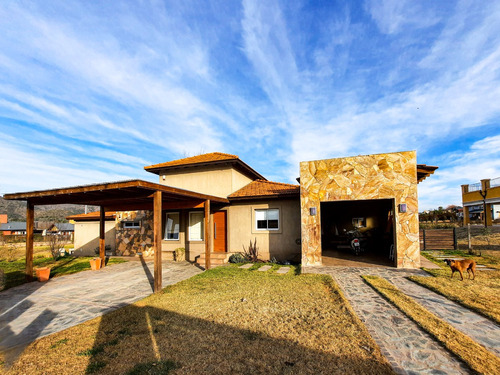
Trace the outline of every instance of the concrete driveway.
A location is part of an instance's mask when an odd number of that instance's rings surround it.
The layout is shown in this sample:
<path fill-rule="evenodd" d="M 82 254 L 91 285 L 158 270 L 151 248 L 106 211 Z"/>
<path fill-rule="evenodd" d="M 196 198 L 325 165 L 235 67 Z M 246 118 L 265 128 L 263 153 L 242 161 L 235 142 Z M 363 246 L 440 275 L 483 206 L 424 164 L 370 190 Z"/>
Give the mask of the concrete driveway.
<path fill-rule="evenodd" d="M 63 276 L 52 279 L 45 283 L 33 282 L 9 289 L 0 293 L 0 351 L 5 353 L 6 364 L 10 362 L 16 358 L 29 343 L 40 337 L 60 331 L 141 299 L 152 293 L 153 277 L 153 262 L 131 261 L 110 266 L 98 271 L 85 271 L 75 274 Z M 194 276 L 203 271 L 187 262 L 163 262 L 163 286 L 171 285 Z"/>

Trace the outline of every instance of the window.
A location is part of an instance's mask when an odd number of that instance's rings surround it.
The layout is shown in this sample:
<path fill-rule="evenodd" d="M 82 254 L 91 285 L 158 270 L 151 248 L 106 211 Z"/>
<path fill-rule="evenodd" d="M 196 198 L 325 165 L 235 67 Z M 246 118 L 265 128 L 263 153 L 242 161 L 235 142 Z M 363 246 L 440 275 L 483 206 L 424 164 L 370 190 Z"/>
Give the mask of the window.
<path fill-rule="evenodd" d="M 140 221 L 124 221 L 123 224 L 123 228 L 132 229 L 139 229 L 140 227 Z"/>
<path fill-rule="evenodd" d="M 255 210 L 256 230 L 279 230 L 279 209 L 260 209 Z"/>
<path fill-rule="evenodd" d="M 201 241 L 203 240 L 204 224 L 204 216 L 203 212 L 190 212 L 189 217 L 189 240 L 194 241 Z"/>
<path fill-rule="evenodd" d="M 166 216 L 165 220 L 164 237 L 165 240 L 179 240 L 179 226 L 180 228 L 179 221 L 179 213 L 167 213 Z"/>

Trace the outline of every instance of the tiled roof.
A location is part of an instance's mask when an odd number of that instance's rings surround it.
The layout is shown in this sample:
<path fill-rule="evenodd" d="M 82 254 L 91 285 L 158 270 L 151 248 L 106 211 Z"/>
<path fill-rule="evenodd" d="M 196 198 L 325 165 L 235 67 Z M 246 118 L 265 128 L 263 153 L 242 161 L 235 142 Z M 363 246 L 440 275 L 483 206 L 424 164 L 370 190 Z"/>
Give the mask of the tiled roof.
<path fill-rule="evenodd" d="M 147 166 L 143 168 L 146 170 L 155 169 L 167 167 L 180 166 L 184 166 L 205 163 L 230 160 L 237 160 L 240 158 L 236 155 L 228 154 L 217 152 L 212 152 L 214 153 L 209 153 L 180 159 L 163 163 Z"/>
<path fill-rule="evenodd" d="M 301 186 L 297 185 L 261 180 L 255 180 L 247 185 L 228 196 L 228 199 L 246 199 L 258 197 L 285 197 L 298 196 L 300 192 L 300 187 Z"/>
<path fill-rule="evenodd" d="M 26 229 L 26 222 L 9 222 L 0 225 L 0 230 L 3 231 L 17 231 L 21 230 L 25 231 Z"/>
<path fill-rule="evenodd" d="M 84 221 L 94 221 L 99 220 L 100 215 L 100 211 L 95 211 L 97 212 L 93 212 L 85 214 L 79 214 L 73 215 L 66 217 L 67 220 Z M 105 220 L 110 220 L 115 218 L 115 216 L 116 212 L 106 212 L 105 215 Z"/>

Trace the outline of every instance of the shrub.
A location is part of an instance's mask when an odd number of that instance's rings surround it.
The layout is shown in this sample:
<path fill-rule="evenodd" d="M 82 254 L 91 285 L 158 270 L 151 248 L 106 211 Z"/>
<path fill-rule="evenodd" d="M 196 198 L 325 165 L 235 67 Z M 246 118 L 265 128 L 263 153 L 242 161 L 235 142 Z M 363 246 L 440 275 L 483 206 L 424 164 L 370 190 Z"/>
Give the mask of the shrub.
<path fill-rule="evenodd" d="M 245 259 L 248 261 L 253 262 L 257 262 L 258 260 L 258 248 L 256 245 L 256 237 L 255 239 L 253 245 L 251 240 L 247 251 L 243 245 L 244 255 Z"/>
<path fill-rule="evenodd" d="M 240 253 L 235 253 L 230 256 L 228 261 L 230 262 L 228 263 L 241 263 L 245 262 L 245 257 Z"/>

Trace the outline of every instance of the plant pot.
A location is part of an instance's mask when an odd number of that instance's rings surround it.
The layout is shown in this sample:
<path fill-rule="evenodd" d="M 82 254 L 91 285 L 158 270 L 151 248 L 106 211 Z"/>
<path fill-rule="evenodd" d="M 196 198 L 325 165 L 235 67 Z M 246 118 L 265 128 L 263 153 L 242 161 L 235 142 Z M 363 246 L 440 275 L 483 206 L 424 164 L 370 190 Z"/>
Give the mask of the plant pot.
<path fill-rule="evenodd" d="M 94 270 L 99 270 L 101 267 L 101 259 L 99 258 L 95 258 L 90 260 L 91 269 Z"/>
<path fill-rule="evenodd" d="M 39 282 L 45 282 L 49 280 L 50 274 L 50 270 L 52 270 L 48 267 L 41 267 L 36 269 L 36 275 Z"/>

